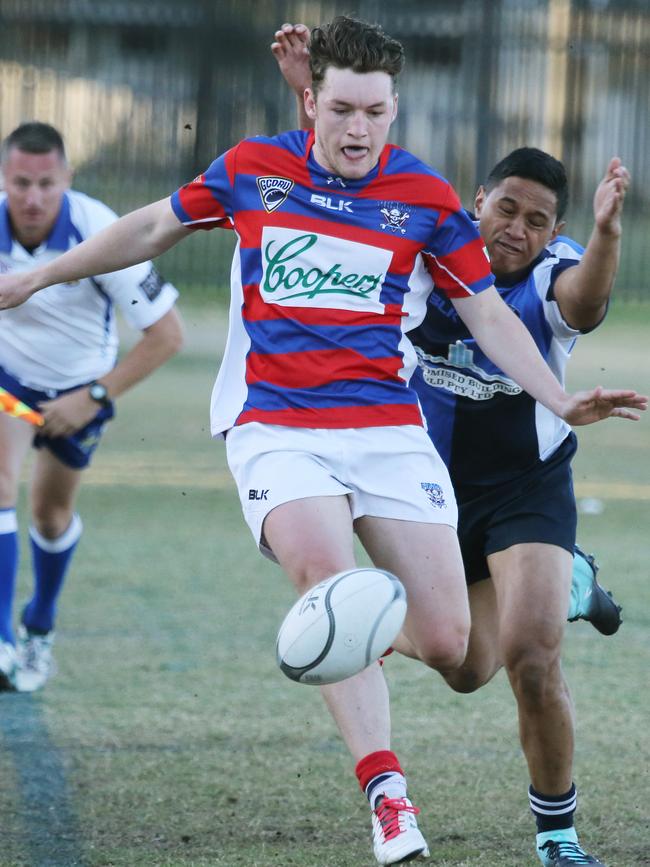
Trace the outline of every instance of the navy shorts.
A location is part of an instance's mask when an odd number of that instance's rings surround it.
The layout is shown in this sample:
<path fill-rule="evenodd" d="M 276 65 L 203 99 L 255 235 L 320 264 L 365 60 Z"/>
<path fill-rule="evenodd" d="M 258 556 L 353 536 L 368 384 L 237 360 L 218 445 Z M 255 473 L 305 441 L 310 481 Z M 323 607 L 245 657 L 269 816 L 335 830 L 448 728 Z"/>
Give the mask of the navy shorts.
<path fill-rule="evenodd" d="M 455 488 L 459 511 L 458 534 L 468 584 L 490 577 L 486 556 L 521 543 L 543 543 L 555 545 L 573 553 L 577 526 L 577 512 L 572 479 L 571 462 L 577 447 L 576 434 L 570 433 L 553 455 L 544 462 L 539 461 L 529 470 L 513 479 L 496 486 L 464 485 Z"/>
<path fill-rule="evenodd" d="M 89 423 L 69 437 L 61 437 L 51 438 L 39 433 L 37 427 L 33 443 L 35 448 L 46 448 L 65 465 L 74 469 L 82 469 L 89 465 L 93 453 L 100 441 L 106 422 L 115 416 L 113 403 L 108 407 L 102 407 L 97 414 Z M 53 389 L 46 391 L 36 390 L 23 385 L 0 365 L 0 385 L 31 408 L 38 410 L 38 402 L 50 400 L 83 386 L 58 391 Z"/>

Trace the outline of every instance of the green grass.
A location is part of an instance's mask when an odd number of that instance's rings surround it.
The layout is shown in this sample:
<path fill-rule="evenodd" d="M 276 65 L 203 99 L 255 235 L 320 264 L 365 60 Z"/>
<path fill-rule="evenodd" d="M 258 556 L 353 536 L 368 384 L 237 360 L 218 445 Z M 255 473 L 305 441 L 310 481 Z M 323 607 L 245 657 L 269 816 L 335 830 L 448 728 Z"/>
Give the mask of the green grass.
<path fill-rule="evenodd" d="M 346 867 L 372 865 L 368 816 L 346 752 L 316 690 L 288 682 L 274 666 L 274 634 L 294 595 L 279 569 L 259 556 L 243 520 L 220 442 L 211 441 L 208 431 L 209 394 L 223 337 L 223 321 L 198 309 L 185 311 L 190 345 L 183 355 L 124 398 L 82 490 L 79 504 L 86 528 L 61 605 L 56 653 L 60 671 L 44 691 L 34 696 L 0 694 L 0 802 L 2 867 L 82 864 L 86 867 L 239 867 Z M 650 749 L 647 733 L 647 673 L 650 666 L 647 528 L 650 524 L 650 434 L 646 418 L 639 425 L 614 420 L 580 431 L 581 448 L 575 466 L 578 498 L 600 499 L 603 512 L 580 517 L 580 540 L 598 555 L 603 578 L 625 605 L 625 623 L 617 637 L 603 638 L 583 622 L 569 628 L 564 657 L 579 719 L 576 779 L 582 794 L 578 825 L 585 840 L 612 867 L 649 864 L 647 802 Z M 527 774 L 519 748 L 513 700 L 503 674 L 475 695 L 459 696 L 423 667 L 393 655 L 385 666 L 393 698 L 394 746 L 403 761 L 437 867 L 534 867 L 533 826 L 526 800 Z M 577 351 L 570 379 L 572 389 L 601 383 L 649 391 L 647 356 L 648 311 L 641 308 L 632 316 L 619 311 Z M 18 599 L 28 593 L 28 553 L 25 547 Z M 20 506 L 22 528 L 26 526 L 24 490 Z"/>

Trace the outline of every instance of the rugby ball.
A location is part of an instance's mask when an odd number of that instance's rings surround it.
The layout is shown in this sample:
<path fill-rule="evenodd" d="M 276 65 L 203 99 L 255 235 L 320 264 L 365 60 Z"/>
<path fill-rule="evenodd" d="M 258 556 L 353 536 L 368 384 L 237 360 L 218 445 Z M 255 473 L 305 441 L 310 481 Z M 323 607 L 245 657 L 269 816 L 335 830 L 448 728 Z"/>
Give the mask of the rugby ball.
<path fill-rule="evenodd" d="M 280 668 L 290 679 L 302 683 L 319 685 L 337 682 L 357 674 L 381 656 L 391 645 L 399 633 L 404 621 L 407 605 L 404 587 L 397 577 L 386 571 L 373 568 L 358 568 L 339 573 L 311 588 L 295 603 L 286 616 L 279 630 L 276 646 L 277 661 Z"/>

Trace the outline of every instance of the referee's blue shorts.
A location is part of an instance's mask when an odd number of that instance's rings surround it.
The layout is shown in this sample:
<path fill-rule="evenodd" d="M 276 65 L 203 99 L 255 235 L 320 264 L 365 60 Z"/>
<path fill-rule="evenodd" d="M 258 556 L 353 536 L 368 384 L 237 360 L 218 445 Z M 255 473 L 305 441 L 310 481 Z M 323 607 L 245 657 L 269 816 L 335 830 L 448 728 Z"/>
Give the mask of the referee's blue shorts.
<path fill-rule="evenodd" d="M 74 469 L 82 469 L 89 465 L 93 453 L 100 441 L 106 422 L 115 416 L 112 402 L 109 407 L 102 407 L 94 418 L 86 425 L 70 436 L 51 438 L 39 433 L 37 427 L 33 442 L 34 448 L 47 448 L 65 465 Z M 0 385 L 32 409 L 38 409 L 39 402 L 53 399 L 81 387 L 81 385 L 71 389 L 40 391 L 23 385 L 0 365 Z"/>
<path fill-rule="evenodd" d="M 554 453 L 545 461 L 539 461 L 530 469 L 499 485 L 461 485 L 455 487 L 459 510 L 458 535 L 463 558 L 467 583 L 470 584 L 489 577 L 487 556 L 516 544 L 537 542 L 555 545 L 573 553 L 576 534 L 577 512 L 572 479 L 571 464 L 577 445 L 575 434 L 571 432 Z"/>

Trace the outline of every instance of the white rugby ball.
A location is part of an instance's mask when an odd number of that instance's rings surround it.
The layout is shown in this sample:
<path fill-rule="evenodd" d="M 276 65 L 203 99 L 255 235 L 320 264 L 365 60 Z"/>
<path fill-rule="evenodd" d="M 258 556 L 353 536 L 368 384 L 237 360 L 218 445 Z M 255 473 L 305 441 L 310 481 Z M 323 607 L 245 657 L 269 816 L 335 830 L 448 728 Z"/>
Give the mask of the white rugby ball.
<path fill-rule="evenodd" d="M 299 599 L 289 611 L 279 630 L 276 647 L 278 665 L 288 678 L 298 682 L 317 685 L 337 682 L 357 674 L 381 656 L 393 643 L 403 624 L 407 607 L 405 590 L 398 578 L 387 571 L 373 568 L 358 568 L 339 573 L 313 587 Z"/>

